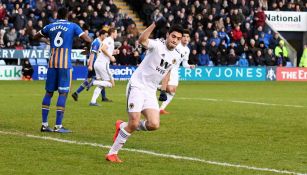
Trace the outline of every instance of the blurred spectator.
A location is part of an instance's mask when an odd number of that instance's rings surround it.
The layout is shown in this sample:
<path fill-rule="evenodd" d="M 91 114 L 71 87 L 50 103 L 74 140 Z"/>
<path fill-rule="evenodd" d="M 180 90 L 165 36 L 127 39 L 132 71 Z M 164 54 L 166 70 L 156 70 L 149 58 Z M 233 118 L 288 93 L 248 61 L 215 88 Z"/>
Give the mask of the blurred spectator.
<path fill-rule="evenodd" d="M 2 22 L 6 16 L 7 15 L 6 6 L 0 2 L 0 22 Z"/>
<path fill-rule="evenodd" d="M 201 66 L 208 66 L 210 61 L 209 55 L 207 54 L 205 48 L 203 48 L 201 52 L 198 56 L 198 65 Z"/>
<path fill-rule="evenodd" d="M 304 47 L 303 54 L 302 54 L 300 62 L 299 67 L 307 67 L 307 44 L 305 44 Z"/>
<path fill-rule="evenodd" d="M 246 55 L 244 52 L 240 57 L 239 59 L 238 66 L 244 67 L 248 67 L 249 65 L 248 61 L 246 57 Z"/>
<path fill-rule="evenodd" d="M 218 62 L 217 55 L 218 51 L 219 51 L 217 46 L 216 45 L 215 41 L 213 39 L 207 49 L 208 51 L 208 53 L 212 62 L 215 64 L 213 65 L 219 65 L 219 60 Z"/>
<path fill-rule="evenodd" d="M 243 35 L 239 25 L 237 25 L 236 24 L 235 29 L 231 30 L 233 31 L 231 32 L 233 41 L 238 42 L 240 41 Z"/>
<path fill-rule="evenodd" d="M 120 65 L 128 65 L 130 60 L 131 60 L 130 55 L 125 48 L 123 48 L 120 53 L 117 60 L 117 64 Z"/>
<path fill-rule="evenodd" d="M 273 51 L 272 49 L 268 49 L 267 53 L 265 53 L 265 57 L 266 65 L 269 66 L 276 66 L 277 64 L 277 60 L 274 54 L 273 55 Z"/>
<path fill-rule="evenodd" d="M 27 81 L 32 80 L 32 76 L 34 71 L 33 68 L 28 59 L 26 59 L 25 61 L 24 59 L 24 64 L 22 66 L 22 80 L 26 80 Z"/>
<path fill-rule="evenodd" d="M 133 50 L 133 54 L 134 55 L 130 56 L 129 65 L 138 66 L 139 65 L 141 61 L 140 62 L 140 57 L 139 52 L 135 50 L 134 52 Z"/>
<path fill-rule="evenodd" d="M 235 66 L 237 64 L 238 58 L 236 54 L 235 55 L 235 50 L 234 49 L 230 49 L 229 54 L 227 56 L 227 65 L 231 66 Z"/>
<path fill-rule="evenodd" d="M 273 37 L 271 38 L 269 44 L 270 42 L 269 47 L 269 48 L 274 49 L 275 49 L 275 48 L 279 43 L 280 42 L 279 33 L 275 32 L 277 33 L 274 33 Z"/>
<path fill-rule="evenodd" d="M 11 28 L 8 33 L 7 31 L 4 36 L 4 44 L 8 47 L 9 47 L 15 44 L 17 37 L 17 33 L 15 28 Z"/>
<path fill-rule="evenodd" d="M 18 31 L 26 26 L 26 18 L 24 14 L 23 13 L 22 7 L 21 9 L 20 7 L 17 11 L 17 13 L 13 14 L 14 24 L 15 29 Z"/>
<path fill-rule="evenodd" d="M 284 40 L 280 40 L 279 45 L 278 44 L 275 48 L 275 54 L 277 58 L 277 62 L 278 66 L 285 66 L 287 61 L 289 61 L 288 54 L 288 50 L 285 45 Z"/>
<path fill-rule="evenodd" d="M 256 11 L 254 19 L 255 21 L 255 27 L 258 28 L 259 26 L 264 27 L 265 23 L 265 21 L 266 17 L 264 12 L 262 8 L 263 7 L 258 7 L 257 11 Z"/>
<path fill-rule="evenodd" d="M 265 59 L 263 55 L 261 50 L 257 50 L 256 55 L 254 59 L 255 61 L 255 65 L 258 66 L 265 66 Z"/>
<path fill-rule="evenodd" d="M 191 66 L 191 64 L 196 65 L 198 65 L 198 58 L 197 51 L 195 48 L 191 50 L 193 51 L 190 53 L 188 62 Z"/>
<path fill-rule="evenodd" d="M 27 48 L 29 43 L 29 36 L 27 35 L 26 34 L 24 29 L 21 29 L 19 32 L 17 39 L 22 44 L 24 48 Z"/>

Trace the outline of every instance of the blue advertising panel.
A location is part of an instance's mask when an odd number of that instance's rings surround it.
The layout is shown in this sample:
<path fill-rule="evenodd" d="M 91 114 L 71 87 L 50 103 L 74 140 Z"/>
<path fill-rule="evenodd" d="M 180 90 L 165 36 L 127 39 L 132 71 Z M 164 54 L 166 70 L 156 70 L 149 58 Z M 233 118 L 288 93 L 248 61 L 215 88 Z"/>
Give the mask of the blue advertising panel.
<path fill-rule="evenodd" d="M 112 66 L 111 65 L 110 70 L 112 73 L 115 80 L 129 80 L 132 74 L 136 69 L 136 67 L 132 66 Z M 73 80 L 84 80 L 86 77 L 87 79 L 87 67 L 85 66 L 73 66 Z M 33 80 L 46 80 L 47 76 L 47 66 L 33 66 L 34 71 L 33 76 Z"/>
<path fill-rule="evenodd" d="M 264 67 L 197 67 L 194 69 L 190 69 L 180 68 L 179 71 L 180 80 L 188 80 L 207 81 L 265 81 L 266 79 L 266 68 Z"/>

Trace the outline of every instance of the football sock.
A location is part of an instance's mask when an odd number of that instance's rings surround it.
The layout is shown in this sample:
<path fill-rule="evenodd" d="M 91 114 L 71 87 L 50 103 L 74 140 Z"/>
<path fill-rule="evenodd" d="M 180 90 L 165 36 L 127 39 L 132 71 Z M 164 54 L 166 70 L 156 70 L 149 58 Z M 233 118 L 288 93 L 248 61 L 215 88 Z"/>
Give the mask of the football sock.
<path fill-rule="evenodd" d="M 141 120 L 139 123 L 138 127 L 135 129 L 138 131 L 148 131 L 147 126 L 146 128 L 146 124 L 147 120 Z"/>
<path fill-rule="evenodd" d="M 104 87 L 112 87 L 112 83 L 108 81 L 95 80 L 93 83 L 93 85 L 96 85 Z"/>
<path fill-rule="evenodd" d="M 124 128 L 128 126 L 128 123 L 126 122 L 122 122 L 120 125 L 120 129 Z"/>
<path fill-rule="evenodd" d="M 96 103 L 96 101 L 100 94 L 102 89 L 102 87 L 98 86 L 97 86 L 94 91 L 91 101 L 91 103 Z"/>
<path fill-rule="evenodd" d="M 47 125 L 48 127 L 48 117 L 50 105 L 52 96 L 51 96 L 47 94 L 45 94 L 45 95 L 42 102 L 42 123 L 45 127 Z"/>
<path fill-rule="evenodd" d="M 163 110 L 167 107 L 167 106 L 172 100 L 175 94 L 176 93 L 166 93 L 167 95 L 167 100 L 162 103 L 160 109 Z"/>
<path fill-rule="evenodd" d="M 104 89 L 103 87 L 101 91 L 102 99 L 105 99 L 106 97 L 105 87 Z"/>
<path fill-rule="evenodd" d="M 64 115 L 66 100 L 66 96 L 62 95 L 59 95 L 57 103 L 56 119 L 56 125 L 61 125 L 62 123 L 62 122 Z"/>
<path fill-rule="evenodd" d="M 78 94 L 82 92 L 85 88 L 86 87 L 87 87 L 89 83 L 88 82 L 86 79 L 79 87 L 76 92 Z"/>
<path fill-rule="evenodd" d="M 127 140 L 128 138 L 131 134 L 124 130 L 124 128 L 121 128 L 116 139 L 113 144 L 108 154 L 108 155 L 117 154 L 118 152 L 123 146 Z"/>

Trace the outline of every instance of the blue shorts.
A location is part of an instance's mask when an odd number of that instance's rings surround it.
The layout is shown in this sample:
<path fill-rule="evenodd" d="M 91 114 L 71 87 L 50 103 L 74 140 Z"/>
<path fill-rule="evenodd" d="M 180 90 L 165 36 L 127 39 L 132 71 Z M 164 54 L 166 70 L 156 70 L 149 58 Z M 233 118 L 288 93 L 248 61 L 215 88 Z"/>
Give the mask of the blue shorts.
<path fill-rule="evenodd" d="M 57 68 L 48 68 L 46 84 L 45 88 L 47 92 L 53 92 L 58 90 L 59 93 L 68 93 L 70 89 L 71 82 L 72 76 L 72 71 L 71 69 Z"/>

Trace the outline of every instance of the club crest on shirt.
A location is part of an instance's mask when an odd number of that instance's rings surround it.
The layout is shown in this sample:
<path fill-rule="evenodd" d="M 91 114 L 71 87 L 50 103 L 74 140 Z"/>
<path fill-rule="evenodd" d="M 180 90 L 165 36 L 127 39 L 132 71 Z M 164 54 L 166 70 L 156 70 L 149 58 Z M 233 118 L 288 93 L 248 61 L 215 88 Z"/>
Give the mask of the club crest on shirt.
<path fill-rule="evenodd" d="M 172 62 L 172 64 L 176 64 L 177 60 L 175 59 L 173 59 Z"/>
<path fill-rule="evenodd" d="M 132 103 L 129 104 L 129 109 L 130 109 L 134 108 L 134 104 Z"/>

